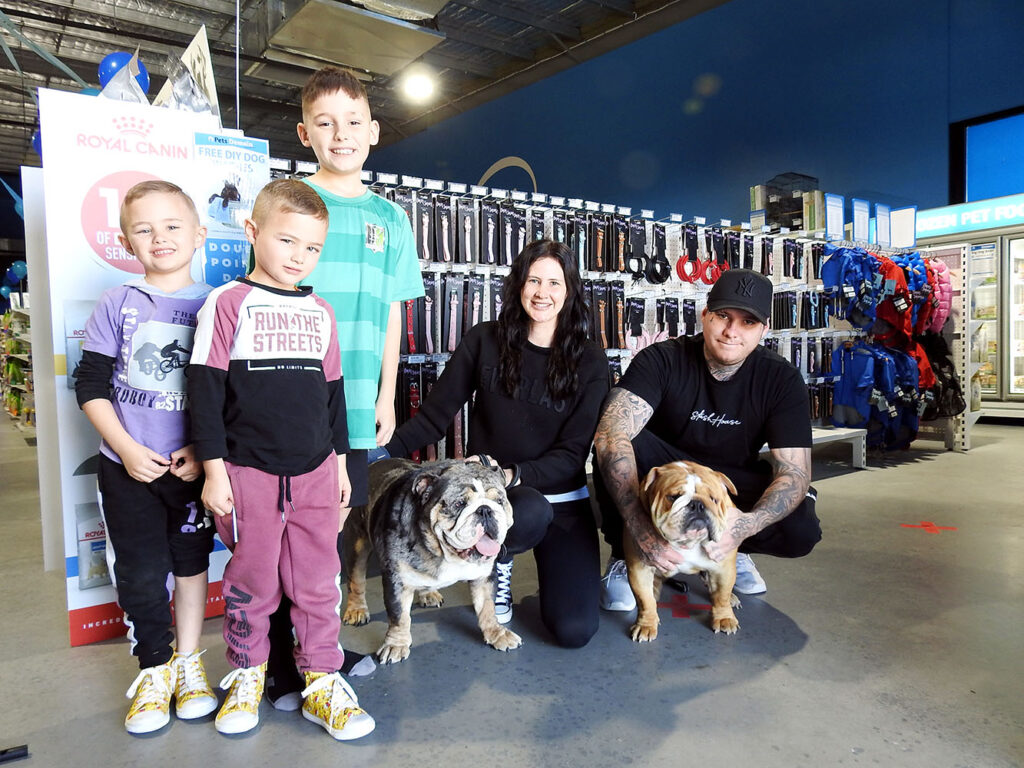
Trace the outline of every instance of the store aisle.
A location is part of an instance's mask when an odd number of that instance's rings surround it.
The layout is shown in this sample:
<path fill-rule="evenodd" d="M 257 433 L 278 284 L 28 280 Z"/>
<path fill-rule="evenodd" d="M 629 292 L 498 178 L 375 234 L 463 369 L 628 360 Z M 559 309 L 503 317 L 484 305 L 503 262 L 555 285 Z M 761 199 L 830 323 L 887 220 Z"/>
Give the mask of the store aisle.
<path fill-rule="evenodd" d="M 946 453 L 938 443 L 919 441 L 912 450 L 885 459 L 871 458 L 868 471 L 849 470 L 849 446 L 834 445 L 815 450 L 815 471 L 825 538 L 811 556 L 795 561 L 756 559 L 770 589 L 764 597 L 745 597 L 737 636 L 714 636 L 703 612 L 688 613 L 683 602 L 706 604 L 706 593 L 695 578 L 688 596 L 664 590 L 662 616 L 662 634 L 654 644 L 637 646 L 627 638 L 628 616 L 605 613 L 598 636 L 584 650 L 566 651 L 550 645 L 538 621 L 532 561 L 516 558 L 514 628 L 526 641 L 522 649 L 503 655 L 482 644 L 464 588 L 449 588 L 444 608 L 413 611 L 413 652 L 408 661 L 352 681 L 363 703 L 378 720 L 377 732 L 357 743 L 336 743 L 296 713 L 277 713 L 264 704 L 261 727 L 247 738 L 218 736 L 211 723 L 173 723 L 150 738 L 130 737 L 121 725 L 135 668 L 123 641 L 69 649 L 61 574 L 42 572 L 35 452 L 6 420 L 0 426 L 0 482 L 4 523 L 0 546 L 0 598 L 4 619 L 0 642 L 0 748 L 27 743 L 32 756 L 24 766 L 376 766 L 616 766 L 741 765 L 761 768 L 840 765 L 1005 767 L 1024 765 L 1024 703 L 1019 682 L 1024 653 L 1024 508 L 1024 428 L 979 424 L 969 454 Z M 368 627 L 342 630 L 345 646 L 371 651 L 383 636 L 383 608 L 378 589 L 368 597 L 374 620 Z M 211 679 L 226 673 L 218 620 L 209 620 L 204 633 Z M 919 526 L 925 521 L 941 528 L 935 534 Z"/>

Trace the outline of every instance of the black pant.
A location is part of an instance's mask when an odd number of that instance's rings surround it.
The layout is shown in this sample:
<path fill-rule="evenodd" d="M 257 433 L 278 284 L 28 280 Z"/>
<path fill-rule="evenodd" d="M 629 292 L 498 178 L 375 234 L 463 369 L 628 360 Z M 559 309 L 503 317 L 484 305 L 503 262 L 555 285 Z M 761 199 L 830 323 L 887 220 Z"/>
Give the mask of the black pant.
<path fill-rule="evenodd" d="M 172 656 L 172 622 L 167 585 L 168 573 L 184 578 L 206 572 L 213 545 L 214 528 L 201 502 L 202 479 L 186 483 L 168 472 L 148 484 L 132 478 L 121 464 L 101 455 L 97 474 L 108 546 L 114 553 L 112 575 L 132 643 L 131 652 L 138 657 L 141 669 L 166 663 Z"/>
<path fill-rule="evenodd" d="M 346 455 L 346 469 L 351 485 L 351 495 L 349 503 L 349 507 L 365 506 L 368 502 L 368 474 L 367 449 L 353 449 Z"/>
<path fill-rule="evenodd" d="M 806 556 L 821 539 L 820 523 L 815 513 L 816 490 L 812 487 L 801 504 L 789 515 L 743 541 L 739 548 L 740 552 L 751 554 L 764 554 L 792 558 Z M 637 464 L 638 477 L 641 481 L 652 468 L 678 460 L 693 460 L 684 451 L 662 440 L 647 430 L 642 430 L 632 442 Z M 751 509 L 772 481 L 771 466 L 762 460 L 756 470 L 730 469 L 724 472 L 737 487 L 736 506 L 745 511 Z M 601 512 L 601 528 L 605 538 L 611 547 L 613 557 L 623 558 L 622 538 L 623 522 L 620 512 L 607 490 L 600 472 L 594 472 L 595 493 Z"/>
<path fill-rule="evenodd" d="M 599 618 L 600 562 L 596 522 L 588 498 L 551 504 L 538 490 L 525 486 L 516 486 L 507 492 L 513 508 L 514 524 L 508 533 L 500 560 L 508 563 L 513 555 L 533 549 L 537 567 L 542 621 L 560 646 L 570 648 L 585 646 L 598 629 Z"/>

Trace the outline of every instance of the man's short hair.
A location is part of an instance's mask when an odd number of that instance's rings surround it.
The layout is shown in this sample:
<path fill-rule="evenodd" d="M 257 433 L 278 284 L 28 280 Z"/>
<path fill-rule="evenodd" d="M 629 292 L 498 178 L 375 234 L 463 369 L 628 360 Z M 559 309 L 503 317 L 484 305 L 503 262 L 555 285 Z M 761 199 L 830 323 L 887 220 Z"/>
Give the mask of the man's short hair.
<path fill-rule="evenodd" d="M 254 204 L 251 219 L 258 224 L 262 224 L 273 210 L 309 215 L 323 221 L 328 221 L 328 209 L 319 194 L 308 185 L 296 179 L 283 178 L 272 181 L 259 192 Z"/>
<path fill-rule="evenodd" d="M 353 99 L 366 101 L 369 107 L 369 100 L 364 86 L 357 76 L 352 70 L 331 66 L 320 69 L 311 76 L 301 91 L 301 106 L 304 116 L 308 108 L 318 99 L 327 94 L 335 93 L 340 90 Z"/>
<path fill-rule="evenodd" d="M 184 201 L 194 217 L 197 224 L 199 223 L 199 215 L 193 200 L 178 185 L 162 180 L 148 180 L 136 184 L 129 189 L 121 205 L 119 213 L 119 225 L 123 234 L 128 235 L 127 209 L 130 205 L 149 194 L 160 193 L 177 195 Z"/>

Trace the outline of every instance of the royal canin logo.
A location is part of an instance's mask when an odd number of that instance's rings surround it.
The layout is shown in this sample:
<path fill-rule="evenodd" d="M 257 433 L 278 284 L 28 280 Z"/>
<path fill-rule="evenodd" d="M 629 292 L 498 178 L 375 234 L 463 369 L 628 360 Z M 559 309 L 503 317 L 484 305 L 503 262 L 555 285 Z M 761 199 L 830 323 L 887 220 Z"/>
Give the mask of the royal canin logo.
<path fill-rule="evenodd" d="M 134 116 L 121 116 L 113 118 L 112 121 L 116 130 L 122 134 L 133 134 L 141 137 L 146 138 L 152 130 L 154 124 L 141 118 L 137 118 Z"/>
<path fill-rule="evenodd" d="M 79 148 L 136 154 L 178 160 L 188 160 L 191 155 L 191 146 L 167 141 L 150 141 L 149 138 L 154 126 L 153 122 L 134 116 L 123 115 L 111 118 L 115 134 L 99 134 L 77 133 L 75 143 Z"/>

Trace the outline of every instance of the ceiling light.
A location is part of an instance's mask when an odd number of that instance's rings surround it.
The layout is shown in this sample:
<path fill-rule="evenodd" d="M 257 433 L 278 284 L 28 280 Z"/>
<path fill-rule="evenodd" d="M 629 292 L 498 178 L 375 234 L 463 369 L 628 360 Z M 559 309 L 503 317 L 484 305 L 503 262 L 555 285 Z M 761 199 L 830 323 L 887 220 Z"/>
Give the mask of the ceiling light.
<path fill-rule="evenodd" d="M 408 98 L 414 101 L 421 102 L 427 100 L 433 95 L 435 88 L 435 83 L 434 78 L 427 74 L 420 72 L 410 74 L 403 79 L 402 86 L 402 90 Z"/>

